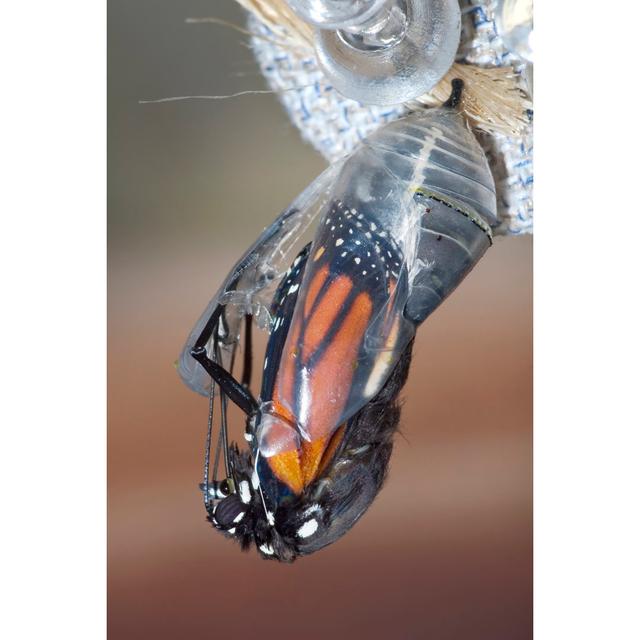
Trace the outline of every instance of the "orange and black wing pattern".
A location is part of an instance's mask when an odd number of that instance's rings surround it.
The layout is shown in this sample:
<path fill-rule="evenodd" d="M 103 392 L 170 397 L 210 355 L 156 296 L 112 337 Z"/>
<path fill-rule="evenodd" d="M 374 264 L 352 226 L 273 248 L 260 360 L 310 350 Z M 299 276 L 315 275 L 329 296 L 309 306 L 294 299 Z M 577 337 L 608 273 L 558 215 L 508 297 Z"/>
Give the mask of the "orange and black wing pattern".
<path fill-rule="evenodd" d="M 278 421 L 300 435 L 265 460 L 271 473 L 294 494 L 299 494 L 322 473 L 339 447 L 350 418 L 379 391 L 405 346 L 401 300 L 405 299 L 406 279 L 402 274 L 402 258 L 397 248 L 374 223 L 368 222 L 366 214 L 335 202 L 322 222 L 313 244 L 293 265 L 276 295 L 261 400 L 268 405 Z"/>

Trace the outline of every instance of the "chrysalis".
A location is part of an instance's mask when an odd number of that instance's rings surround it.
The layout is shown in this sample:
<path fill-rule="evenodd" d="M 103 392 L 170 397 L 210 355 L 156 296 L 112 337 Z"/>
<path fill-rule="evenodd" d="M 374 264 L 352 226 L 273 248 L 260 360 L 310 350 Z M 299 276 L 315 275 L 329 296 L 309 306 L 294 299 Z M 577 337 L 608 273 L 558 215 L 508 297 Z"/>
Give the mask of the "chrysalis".
<path fill-rule="evenodd" d="M 397 398 L 408 372 L 415 331 L 464 278 L 492 243 L 491 226 L 497 223 L 495 189 L 486 158 L 457 108 L 462 84 L 455 81 L 453 95 L 445 107 L 415 113 L 384 126 L 366 139 L 348 158 L 320 175 L 262 235 L 235 267 L 191 333 L 180 359 L 180 375 L 192 389 L 211 396 L 214 384 L 220 387 L 221 430 L 220 437 L 226 472 L 224 480 L 210 479 L 208 455 L 203 486 L 206 508 L 215 527 L 238 539 L 245 548 L 253 542 L 263 556 L 289 561 L 330 544 L 347 531 L 371 504 L 383 482 L 400 413 Z M 269 333 L 258 399 L 248 390 L 251 367 L 251 324 L 255 322 Z M 244 453 L 226 441 L 226 398 L 233 400 L 247 415 L 246 436 L 249 447 Z M 231 368 L 239 342 L 246 343 L 241 381 L 233 379 Z M 310 242 L 305 243 L 304 232 L 311 232 Z"/>

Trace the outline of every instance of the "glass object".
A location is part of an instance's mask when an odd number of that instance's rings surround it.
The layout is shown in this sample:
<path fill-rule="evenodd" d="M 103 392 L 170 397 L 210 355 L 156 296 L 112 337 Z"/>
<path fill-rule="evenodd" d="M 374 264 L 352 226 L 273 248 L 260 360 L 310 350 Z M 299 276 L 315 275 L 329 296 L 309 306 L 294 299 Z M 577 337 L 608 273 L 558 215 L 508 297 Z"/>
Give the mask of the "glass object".
<path fill-rule="evenodd" d="M 429 91 L 444 75 L 454 62 L 460 38 L 460 10 L 457 0 L 289 0 L 290 5 L 302 17 L 316 27 L 315 45 L 318 61 L 331 84 L 343 95 L 365 104 L 392 105 L 409 101 Z"/>
<path fill-rule="evenodd" d="M 384 5 L 389 4 L 388 0 L 288 0 L 291 7 L 302 19 L 319 28 L 330 29 L 341 28 L 347 26 L 353 26 L 367 21 L 380 12 Z"/>

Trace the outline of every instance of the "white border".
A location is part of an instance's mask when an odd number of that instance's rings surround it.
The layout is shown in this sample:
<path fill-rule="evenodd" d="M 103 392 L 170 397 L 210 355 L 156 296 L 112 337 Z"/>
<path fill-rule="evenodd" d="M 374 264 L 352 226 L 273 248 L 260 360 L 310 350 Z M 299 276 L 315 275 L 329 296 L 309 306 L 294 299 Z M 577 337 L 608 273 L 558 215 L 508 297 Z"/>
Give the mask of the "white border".
<path fill-rule="evenodd" d="M 566 3 L 555 0 L 537 0 L 535 10 L 536 61 L 535 80 L 535 431 L 535 638 L 615 639 L 640 638 L 638 586 L 640 534 L 637 509 L 640 503 L 638 383 L 640 318 L 638 296 L 640 206 L 636 202 L 636 190 L 640 187 L 637 109 L 638 101 L 637 45 L 639 24 L 637 3 Z"/>
<path fill-rule="evenodd" d="M 0 272 L 2 276 L 2 380 L 0 470 L 3 523 L 1 530 L 3 596 L 0 635 L 7 638 L 99 638 L 105 635 L 105 504 L 104 499 L 105 347 L 104 127 L 105 7 L 100 2 L 5 2 L 2 20 L 2 179 Z M 536 0 L 536 67 L 535 488 L 535 617 L 537 638 L 640 638 L 638 606 L 639 545 L 638 346 L 638 174 L 637 71 L 638 3 L 581 4 Z"/>
<path fill-rule="evenodd" d="M 0 476 L 2 516 L 0 573 L 3 586 L 0 638 L 59 638 L 85 640 L 105 637 L 105 558 L 106 554 L 105 445 L 105 316 L 105 4 L 85 1 L 61 2 L 3 2 L 1 48 L 2 159 L 0 272 L 2 276 L 1 349 L 2 354 Z"/>

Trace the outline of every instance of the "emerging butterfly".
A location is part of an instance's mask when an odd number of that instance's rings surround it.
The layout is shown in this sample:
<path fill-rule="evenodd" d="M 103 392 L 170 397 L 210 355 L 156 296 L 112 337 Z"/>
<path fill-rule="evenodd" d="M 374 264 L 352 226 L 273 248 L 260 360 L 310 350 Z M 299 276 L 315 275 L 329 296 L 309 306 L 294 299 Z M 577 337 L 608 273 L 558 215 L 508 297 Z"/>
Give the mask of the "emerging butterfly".
<path fill-rule="evenodd" d="M 381 127 L 345 160 L 322 173 L 264 233 L 237 264 L 190 334 L 178 364 L 180 373 L 187 386 L 211 399 L 203 489 L 208 517 L 216 528 L 239 540 L 244 549 L 254 542 L 262 556 L 289 562 L 327 546 L 348 531 L 370 505 L 382 486 L 400 413 L 397 396 L 407 377 L 416 328 L 462 280 L 491 244 L 496 217 L 495 187 L 484 153 L 457 109 L 463 83 L 455 80 L 451 98 L 443 108 L 420 111 Z M 259 399 L 254 398 L 249 389 L 252 365 L 251 326 L 255 323 L 269 332 Z M 245 437 L 249 446 L 244 452 L 227 440 L 227 399 L 238 405 L 247 416 Z M 213 472 L 209 469 L 215 386 L 220 389 L 220 430 Z M 240 382 L 232 376 L 237 347 L 244 341 L 243 371 Z M 223 480 L 217 476 L 220 452 L 226 468 Z M 314 222 L 312 241 L 299 249 Z"/>

